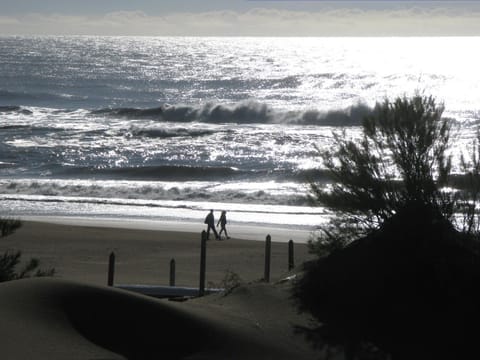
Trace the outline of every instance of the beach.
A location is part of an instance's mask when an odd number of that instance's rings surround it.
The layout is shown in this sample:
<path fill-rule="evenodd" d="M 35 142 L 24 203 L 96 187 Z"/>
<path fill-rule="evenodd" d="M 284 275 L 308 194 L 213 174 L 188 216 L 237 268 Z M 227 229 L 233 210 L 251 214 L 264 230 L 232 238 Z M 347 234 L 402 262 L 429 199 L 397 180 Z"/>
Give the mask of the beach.
<path fill-rule="evenodd" d="M 0 284 L 0 311 L 3 354 L 12 359 L 150 359 L 163 357 L 197 359 L 310 359 L 316 354 L 303 337 L 295 332 L 295 327 L 309 325 L 308 314 L 298 314 L 291 298 L 291 281 L 279 281 L 289 275 L 296 274 L 302 262 L 312 258 L 305 244 L 295 245 L 295 259 L 298 268 L 289 273 L 287 263 L 287 243 L 272 242 L 271 283 L 262 282 L 264 263 L 264 241 L 233 239 L 219 241 L 211 240 L 207 242 L 207 283 L 219 287 L 228 271 L 238 274 L 243 282 L 229 293 L 220 293 L 181 302 L 156 299 L 106 286 L 109 254 L 113 251 L 116 256 L 115 283 L 168 285 L 169 263 L 173 257 L 177 263 L 177 286 L 198 286 L 199 272 L 200 234 L 175 231 L 161 231 L 63 224 L 27 221 L 12 235 L 2 239 L 0 248 L 22 250 L 24 259 L 35 257 L 40 258 L 42 268 L 54 267 L 58 273 L 52 278 L 41 278 L 11 281 Z"/>
<path fill-rule="evenodd" d="M 56 269 L 56 277 L 98 285 L 106 285 L 109 254 L 114 251 L 116 259 L 115 283 L 128 284 L 143 284 L 168 285 L 171 258 L 176 260 L 176 286 L 198 286 L 199 279 L 201 224 L 197 233 L 168 230 L 159 231 L 85 225 L 78 226 L 67 224 L 59 224 L 27 221 L 13 235 L 3 238 L 0 245 L 0 249 L 14 249 L 22 251 L 24 260 L 31 257 L 39 258 L 42 267 Z M 219 241 L 210 240 L 207 244 L 206 282 L 219 286 L 228 271 L 236 273 L 246 282 L 263 279 L 264 267 L 265 236 L 258 232 L 259 241 L 238 239 L 233 234 L 231 239 Z M 284 242 L 276 242 L 273 236 L 272 247 L 271 274 L 272 280 L 277 280 L 288 273 L 288 245 Z M 308 252 L 306 244 L 295 244 L 295 260 L 298 265 L 312 257 Z"/>
<path fill-rule="evenodd" d="M 444 115 L 458 124 L 452 156 L 456 160 L 474 142 L 480 120 L 478 56 L 480 37 L 270 37 L 0 36 L 0 44 L 0 218 L 20 219 L 24 225 L 11 236 L 0 238 L 0 252 L 21 250 L 23 263 L 36 257 L 42 270 L 55 269 L 55 276 L 0 283 L 0 350 L 1 358 L 46 360 L 83 359 L 312 359 L 320 356 L 295 329 L 310 325 L 310 314 L 299 314 L 290 294 L 296 279 L 301 275 L 302 263 L 314 259 L 306 245 L 313 231 L 330 219 L 331 210 L 318 205 L 311 184 L 327 190 L 335 184 L 319 153 L 333 151 L 337 143 L 334 133 L 351 140 L 360 139 L 362 119 L 374 114 L 382 101 L 420 93 L 430 94 L 445 106 Z M 205 229 L 204 218 L 213 209 L 216 220 L 226 210 L 230 239 L 206 242 L 206 287 L 228 289 L 224 292 L 178 302 L 153 298 L 122 290 L 121 285 L 169 286 L 171 260 L 175 260 L 175 286 L 197 288 L 200 283 L 201 232 Z M 270 282 L 264 281 L 266 235 L 272 237 Z M 110 254 L 115 254 L 113 286 L 107 286 Z M 294 269 L 288 269 L 288 240 L 294 240 Z M 453 174 L 461 167 L 460 161 L 452 161 Z"/>

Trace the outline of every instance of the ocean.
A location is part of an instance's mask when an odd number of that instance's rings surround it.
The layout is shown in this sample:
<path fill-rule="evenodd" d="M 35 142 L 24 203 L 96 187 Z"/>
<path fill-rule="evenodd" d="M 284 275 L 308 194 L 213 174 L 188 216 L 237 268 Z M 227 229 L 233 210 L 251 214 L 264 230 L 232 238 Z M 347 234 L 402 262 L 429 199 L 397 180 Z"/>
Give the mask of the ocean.
<path fill-rule="evenodd" d="M 68 217 L 187 222 L 203 227 L 203 219 L 209 209 L 227 210 L 228 223 L 312 230 L 329 215 L 324 209 L 312 206 L 308 199 L 308 181 L 327 181 L 316 149 L 332 146 L 332 131 L 344 129 L 352 136 L 358 134 L 360 121 L 378 101 L 419 92 L 433 96 L 445 105 L 445 115 L 454 120 L 455 151 L 463 151 L 476 136 L 480 119 L 480 37 L 414 38 L 251 38 L 172 37 L 10 36 L 0 38 L 0 217 Z"/>

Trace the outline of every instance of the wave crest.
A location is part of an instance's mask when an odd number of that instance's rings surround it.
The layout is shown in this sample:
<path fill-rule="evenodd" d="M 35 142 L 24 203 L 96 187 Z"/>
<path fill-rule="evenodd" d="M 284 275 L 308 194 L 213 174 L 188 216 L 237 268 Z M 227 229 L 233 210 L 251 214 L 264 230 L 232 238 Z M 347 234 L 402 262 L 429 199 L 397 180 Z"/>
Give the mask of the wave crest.
<path fill-rule="evenodd" d="M 191 166 L 160 165 L 161 166 L 150 166 L 115 168 L 76 167 L 63 170 L 64 175 L 70 175 L 94 177 L 101 178 L 105 176 L 109 177 L 113 176 L 118 179 L 149 180 L 178 181 L 213 180 L 219 180 L 241 175 L 246 173 L 235 168 L 229 167 L 211 167 L 201 166 L 197 167 Z"/>
<path fill-rule="evenodd" d="M 113 188 L 110 181 L 92 180 L 60 180 L 21 179 L 17 180 L 0 180 L 0 199 L 4 200 L 45 201 L 45 197 L 49 197 L 50 201 L 59 202 L 70 201 L 75 202 L 125 204 L 148 206 L 157 206 L 158 202 L 178 201 L 225 202 L 245 204 L 295 205 L 302 206 L 309 205 L 308 197 L 293 190 L 298 189 L 298 185 L 286 184 L 280 192 L 277 188 L 268 188 L 269 183 L 265 183 L 265 190 L 253 190 L 249 187 L 242 188 L 241 184 L 223 187 L 216 182 L 180 182 L 176 183 L 158 182 L 144 182 L 130 181 L 118 183 Z"/>
<path fill-rule="evenodd" d="M 130 130 L 131 135 L 134 136 L 153 138 L 162 138 L 185 137 L 198 137 L 211 135 L 216 132 L 212 130 L 200 130 L 185 128 L 176 128 L 172 129 L 160 128 L 135 128 L 135 127 Z"/>
<path fill-rule="evenodd" d="M 252 101 L 232 105 L 209 103 L 200 106 L 176 105 L 164 105 L 159 107 L 142 109 L 136 108 L 119 108 L 95 110 L 92 114 L 98 116 L 120 117 L 130 119 L 148 119 L 169 122 L 198 122 L 219 124 L 223 123 L 252 124 L 256 123 L 265 124 L 288 124 L 330 126 L 355 126 L 360 125 L 363 118 L 373 112 L 370 107 L 362 103 L 343 109 L 326 111 L 311 109 L 304 111 L 276 111 L 266 104 Z"/>
<path fill-rule="evenodd" d="M 31 111 L 20 106 L 0 106 L 0 113 L 16 113 L 24 115 L 31 115 L 33 114 L 32 111 Z"/>

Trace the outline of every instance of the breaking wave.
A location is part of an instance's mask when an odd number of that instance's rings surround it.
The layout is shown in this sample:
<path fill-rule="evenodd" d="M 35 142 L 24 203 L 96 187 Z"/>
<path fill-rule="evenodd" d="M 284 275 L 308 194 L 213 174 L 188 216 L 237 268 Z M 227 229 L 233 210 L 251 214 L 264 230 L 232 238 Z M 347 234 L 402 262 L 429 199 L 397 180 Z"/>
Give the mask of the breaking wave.
<path fill-rule="evenodd" d="M 174 166 L 165 165 L 161 166 L 118 167 L 108 168 L 84 167 L 63 168 L 63 175 L 73 176 L 74 175 L 84 177 L 113 177 L 119 179 L 150 180 L 177 181 L 215 180 L 214 179 L 220 180 L 245 175 L 249 173 L 232 167 L 182 166 Z"/>
<path fill-rule="evenodd" d="M 153 138 L 161 138 L 184 137 L 198 137 L 211 135 L 217 132 L 216 131 L 210 130 L 200 130 L 185 128 L 175 128 L 171 129 L 161 128 L 132 128 L 130 131 L 131 135 L 134 136 Z"/>
<path fill-rule="evenodd" d="M 364 117 L 373 111 L 370 107 L 361 103 L 342 110 L 330 110 L 324 111 L 312 109 L 301 111 L 281 111 L 275 110 L 267 104 L 251 101 L 232 105 L 209 103 L 199 106 L 177 105 L 164 105 L 159 107 L 142 109 L 138 108 L 118 108 L 95 110 L 91 112 L 92 115 L 99 116 L 118 117 L 130 119 L 148 119 L 169 122 L 185 122 L 222 123 L 251 124 L 259 123 L 264 124 L 286 124 L 332 126 L 358 126 Z"/>
<path fill-rule="evenodd" d="M 242 204 L 285 205 L 305 206 L 310 204 L 306 196 L 297 194 L 298 184 L 288 183 L 274 187 L 268 183 L 264 183 L 263 190 L 254 189 L 241 183 L 221 184 L 217 182 L 154 182 L 126 181 L 114 184 L 107 180 L 59 180 L 20 179 L 16 180 L 0 180 L 0 199 L 17 200 L 44 201 L 46 197 L 50 197 L 52 201 L 62 201 L 91 203 L 128 204 L 138 203 L 144 206 L 155 206 L 160 201 L 178 201 L 225 202 Z"/>
<path fill-rule="evenodd" d="M 31 111 L 20 106 L 0 106 L 0 114 L 3 113 L 16 113 L 26 115 L 32 115 L 32 111 Z"/>
<path fill-rule="evenodd" d="M 181 105 L 172 105 L 166 104 L 158 107 L 148 108 L 108 108 L 96 110 L 85 111 L 86 116 L 114 118 L 137 120 L 149 120 L 173 123 L 191 123 L 195 122 L 217 124 L 284 124 L 326 126 L 359 126 L 364 117 L 372 113 L 373 109 L 366 104 L 360 103 L 344 109 L 322 110 L 315 109 L 299 110 L 277 110 L 264 103 L 250 101 L 232 105 L 209 103 L 197 106 Z M 14 105 L 0 106 L 0 114 L 31 116 L 35 114 L 32 108 Z M 75 111 L 71 109 L 58 109 L 36 108 L 37 113 L 40 109 L 44 114 L 49 113 L 51 117 L 64 116 Z M 182 136 L 189 136 L 189 134 L 177 135 L 167 131 L 163 133 L 144 132 L 140 135 L 157 137 Z M 201 132 L 192 136 L 202 136 Z M 76 111 L 84 112 L 83 108 Z"/>
<path fill-rule="evenodd" d="M 292 181 L 303 183 L 310 181 L 328 182 L 330 179 L 328 172 L 323 169 L 289 170 L 289 169 L 265 170 L 243 170 L 232 167 L 193 166 L 161 165 L 159 166 L 119 167 L 106 168 L 88 167 L 61 167 L 54 173 L 58 176 L 74 176 L 80 178 L 106 178 L 130 180 L 180 181 L 216 181 L 220 182 L 234 180 L 244 180 L 248 181 L 257 180 L 264 180 L 281 182 Z"/>

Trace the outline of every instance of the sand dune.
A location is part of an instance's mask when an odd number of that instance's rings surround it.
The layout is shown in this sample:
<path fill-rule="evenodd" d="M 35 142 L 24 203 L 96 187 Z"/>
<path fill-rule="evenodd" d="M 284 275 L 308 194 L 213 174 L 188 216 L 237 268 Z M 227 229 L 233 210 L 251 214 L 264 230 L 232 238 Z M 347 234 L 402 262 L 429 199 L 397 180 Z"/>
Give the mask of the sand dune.
<path fill-rule="evenodd" d="M 199 286 L 199 233 L 62 225 L 27 221 L 15 234 L 2 239 L 0 250 L 14 249 L 22 251 L 25 260 L 32 256 L 39 258 L 43 267 L 56 267 L 57 275 L 53 278 L 41 278 L 0 283 L 0 354 L 2 359 L 23 360 L 53 360 L 86 359 L 90 360 L 139 359 L 309 359 L 318 358 L 303 338 L 294 334 L 295 325 L 305 325 L 308 319 L 299 315 L 290 300 L 289 283 L 270 285 L 259 281 L 263 274 L 264 258 L 264 242 L 234 239 L 226 241 L 209 241 L 207 245 L 207 283 L 219 284 L 227 269 L 239 275 L 244 283 L 227 295 L 217 294 L 181 302 L 155 299 L 111 287 L 106 287 L 108 255 L 114 250 L 117 256 L 115 283 L 168 285 L 168 266 L 171 258 L 177 259 L 177 286 Z M 287 247 L 285 243 L 272 243 L 272 283 L 287 274 Z M 310 257 L 304 244 L 296 246 L 295 263 L 300 264 Z"/>
<path fill-rule="evenodd" d="M 313 358 L 314 354 L 301 338 L 296 337 L 293 326 L 307 320 L 297 315 L 288 299 L 288 290 L 282 287 L 259 283 L 238 288 L 228 295 L 213 295 L 180 303 L 154 299 L 117 289 L 57 279 L 38 279 L 20 280 L 0 284 L 0 333 L 2 358 L 19 360 L 24 359 L 63 359 L 199 359 L 302 359 Z"/>

